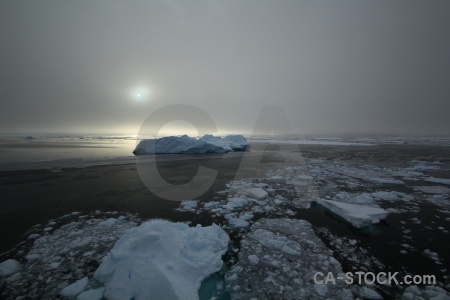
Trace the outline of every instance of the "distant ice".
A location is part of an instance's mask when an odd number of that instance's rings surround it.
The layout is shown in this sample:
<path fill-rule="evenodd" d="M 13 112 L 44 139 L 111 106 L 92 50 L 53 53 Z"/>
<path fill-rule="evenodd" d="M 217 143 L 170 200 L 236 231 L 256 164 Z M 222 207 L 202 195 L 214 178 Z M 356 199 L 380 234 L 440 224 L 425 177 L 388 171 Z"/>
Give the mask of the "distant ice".
<path fill-rule="evenodd" d="M 196 207 L 198 206 L 198 201 L 196 200 L 183 200 L 182 202 L 181 200 L 180 206 L 176 209 L 179 211 L 189 211 L 194 212 Z"/>
<path fill-rule="evenodd" d="M 205 278 L 221 269 L 223 264 L 221 257 L 226 252 L 229 240 L 228 236 L 221 228 L 216 225 L 205 227 L 198 226 L 190 227 L 184 223 L 174 223 L 162 220 L 152 220 L 130 230 L 121 237 L 110 252 L 104 259 L 94 275 L 96 279 L 105 284 L 106 288 L 104 295 L 106 299 L 198 299 L 198 289 Z"/>
<path fill-rule="evenodd" d="M 424 180 L 428 182 L 435 183 L 449 185 L 450 185 L 450 179 L 439 178 L 429 177 Z"/>
<path fill-rule="evenodd" d="M 13 259 L 9 259 L 5 261 L 4 260 L 1 264 L 0 262 L 0 276 L 8 276 L 13 274 L 19 271 L 20 267 L 20 263 Z"/>
<path fill-rule="evenodd" d="M 432 194 L 449 194 L 450 196 L 450 188 L 442 186 L 414 186 L 414 189 L 421 191 L 425 193 Z"/>
<path fill-rule="evenodd" d="M 135 155 L 158 154 L 185 154 L 208 153 L 224 153 L 232 151 L 244 151 L 249 147 L 245 138 L 241 135 L 231 135 L 223 138 L 206 135 L 198 139 L 184 135 L 180 137 L 173 136 L 156 139 L 145 139 L 140 141 L 133 152 Z"/>
<path fill-rule="evenodd" d="M 350 223 L 357 228 L 361 228 L 372 224 L 377 223 L 381 220 L 387 217 L 388 211 L 383 209 L 369 206 L 359 205 L 344 203 L 331 200 L 322 199 L 318 199 L 316 202 L 338 215 Z"/>
<path fill-rule="evenodd" d="M 390 178 L 371 178 L 370 181 L 377 184 L 384 185 L 394 185 L 402 186 L 406 184 L 403 181 Z"/>
<path fill-rule="evenodd" d="M 379 191 L 371 194 L 374 197 L 382 200 L 389 201 L 399 201 L 397 200 L 409 201 L 413 199 L 413 197 L 404 193 L 392 191 Z"/>

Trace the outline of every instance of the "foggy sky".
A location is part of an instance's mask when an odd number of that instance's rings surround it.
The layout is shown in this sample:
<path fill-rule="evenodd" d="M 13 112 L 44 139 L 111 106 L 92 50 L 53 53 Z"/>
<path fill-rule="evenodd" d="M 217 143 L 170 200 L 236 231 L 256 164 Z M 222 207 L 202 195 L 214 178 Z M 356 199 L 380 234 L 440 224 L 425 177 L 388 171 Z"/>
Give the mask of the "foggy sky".
<path fill-rule="evenodd" d="M 450 135 L 450 1 L 286 1 L 66 1 L 33 1 L 1 0 L 0 5 L 0 133 L 111 133 L 136 134 L 145 118 L 157 109 L 169 104 L 189 104 L 199 107 L 209 114 L 221 132 L 251 132 L 262 106 L 282 105 L 294 132 L 304 134 L 377 134 Z"/>

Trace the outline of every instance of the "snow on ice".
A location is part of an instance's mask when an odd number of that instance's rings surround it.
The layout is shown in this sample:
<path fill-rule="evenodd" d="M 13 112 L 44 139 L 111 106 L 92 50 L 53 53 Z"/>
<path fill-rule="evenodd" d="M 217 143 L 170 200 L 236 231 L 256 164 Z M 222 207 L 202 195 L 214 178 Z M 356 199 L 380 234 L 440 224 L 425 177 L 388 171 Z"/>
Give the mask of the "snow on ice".
<path fill-rule="evenodd" d="M 230 135 L 223 138 L 210 135 L 205 135 L 198 139 L 184 135 L 180 137 L 173 136 L 156 139 L 145 139 L 140 141 L 133 152 L 135 155 L 158 154 L 186 154 L 209 153 L 224 153 L 232 151 L 245 151 L 249 146 L 245 138 L 241 135 Z"/>
<path fill-rule="evenodd" d="M 97 280 L 105 283 L 106 289 L 104 295 L 106 299 L 198 299 L 198 290 L 203 280 L 208 276 L 220 270 L 223 264 L 221 257 L 227 250 L 229 239 L 228 235 L 217 225 L 205 227 L 200 226 L 190 227 L 184 223 L 174 223 L 162 220 L 153 220 L 144 223 L 137 228 L 133 228 L 123 235 L 110 252 L 104 259 L 94 275 Z"/>

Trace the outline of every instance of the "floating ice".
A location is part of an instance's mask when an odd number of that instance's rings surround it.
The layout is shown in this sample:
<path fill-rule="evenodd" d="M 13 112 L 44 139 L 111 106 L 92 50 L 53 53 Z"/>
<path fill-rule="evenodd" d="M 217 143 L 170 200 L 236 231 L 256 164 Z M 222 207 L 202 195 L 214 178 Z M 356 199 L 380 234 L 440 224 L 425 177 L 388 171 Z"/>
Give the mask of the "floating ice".
<path fill-rule="evenodd" d="M 13 259 L 9 259 L 1 263 L 0 264 L 0 276 L 8 276 L 13 274 L 19 271 L 20 267 L 20 263 Z"/>
<path fill-rule="evenodd" d="M 183 154 L 206 153 L 224 153 L 232 151 L 244 151 L 249 147 L 245 138 L 241 135 L 231 135 L 223 138 L 206 135 L 198 139 L 184 135 L 180 137 L 173 136 L 156 139 L 145 139 L 140 141 L 133 152 L 135 155 L 158 154 Z"/>
<path fill-rule="evenodd" d="M 267 192 L 261 188 L 251 188 L 244 191 L 247 195 L 248 196 L 252 198 L 258 199 L 265 198 L 263 197 L 267 196 Z"/>
<path fill-rule="evenodd" d="M 406 287 L 402 296 L 402 299 L 408 300 L 421 299 L 429 299 L 438 300 L 436 299 L 445 300 L 450 300 L 450 296 L 449 296 L 447 291 L 439 287 L 435 286 L 425 286 L 425 288 L 420 288 L 416 285 L 413 285 Z"/>
<path fill-rule="evenodd" d="M 377 223 L 381 220 L 387 217 L 388 211 L 381 208 L 359 205 L 344 203 L 331 200 L 319 199 L 316 202 L 338 215 L 350 223 L 357 228 L 361 228 L 372 224 Z"/>
<path fill-rule="evenodd" d="M 29 232 L 28 236 L 33 236 L 29 243 L 20 245 L 16 256 L 18 260 L 22 262 L 21 271 L 15 279 L 13 284 L 4 285 L 0 298 L 7 294 L 6 299 L 56 299 L 63 288 L 69 284 L 77 281 L 81 278 L 93 273 L 100 263 L 102 259 L 111 249 L 114 244 L 125 231 L 136 226 L 141 220 L 131 215 L 123 215 L 115 219 L 110 218 L 113 212 L 105 213 L 98 212 L 89 215 L 69 214 L 54 220 L 48 224 L 34 226 L 33 231 Z M 53 222 L 54 230 L 38 238 L 36 232 L 40 232 Z"/>
<path fill-rule="evenodd" d="M 250 232 L 244 235 L 241 241 L 241 249 L 239 253 L 239 262 L 233 266 L 226 274 L 226 288 L 230 291 L 232 299 L 323 299 L 323 297 L 329 297 L 337 299 L 347 299 L 352 298 L 351 292 L 343 282 L 336 281 L 336 284 L 314 284 L 314 274 L 319 271 L 324 273 L 331 272 L 337 275 L 342 273 L 341 265 L 329 254 L 328 250 L 319 238 L 314 234 L 311 224 L 304 220 L 284 219 L 260 219 L 252 225 Z M 319 279 L 325 279 L 319 276 Z"/>
<path fill-rule="evenodd" d="M 418 190 L 425 193 L 432 194 L 450 194 L 450 188 L 442 186 L 414 186 L 414 189 Z"/>
<path fill-rule="evenodd" d="M 433 183 L 435 183 L 449 185 L 450 185 L 450 179 L 438 178 L 432 177 L 428 177 L 430 178 L 426 178 L 425 181 Z"/>
<path fill-rule="evenodd" d="M 60 291 L 60 295 L 64 297 L 75 297 L 81 293 L 86 287 L 88 283 L 88 278 L 86 277 L 83 278 L 67 286 Z"/>
<path fill-rule="evenodd" d="M 78 300 L 99 300 L 103 299 L 103 296 L 105 288 L 103 287 L 99 287 L 101 288 L 87 290 L 78 295 L 79 296 L 75 299 Z"/>
<path fill-rule="evenodd" d="M 234 229 L 245 228 L 249 226 L 249 222 L 246 221 L 246 220 L 239 218 L 232 218 L 228 220 L 228 224 L 230 228 Z"/>
<path fill-rule="evenodd" d="M 205 227 L 200 226 L 190 227 L 184 223 L 174 223 L 162 220 L 152 220 L 132 229 L 123 235 L 110 252 L 104 259 L 94 275 L 97 280 L 105 283 L 106 288 L 104 296 L 109 299 L 198 299 L 198 290 L 203 279 L 221 269 L 223 264 L 221 257 L 226 252 L 229 239 L 228 235 L 216 225 Z"/>
<path fill-rule="evenodd" d="M 196 200 L 183 200 L 182 202 L 181 200 L 180 207 L 176 209 L 179 211 L 195 211 L 195 209 L 198 205 L 198 201 Z"/>
<path fill-rule="evenodd" d="M 384 185 L 394 185 L 402 186 L 406 184 L 403 181 L 389 178 L 371 178 L 370 181 L 377 184 Z"/>

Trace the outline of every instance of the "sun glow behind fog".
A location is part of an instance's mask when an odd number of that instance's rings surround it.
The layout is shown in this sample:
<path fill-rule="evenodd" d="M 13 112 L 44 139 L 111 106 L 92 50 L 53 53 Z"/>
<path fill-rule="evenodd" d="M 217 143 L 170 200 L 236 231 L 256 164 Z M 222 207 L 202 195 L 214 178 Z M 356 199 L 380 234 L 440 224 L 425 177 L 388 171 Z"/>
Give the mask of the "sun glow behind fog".
<path fill-rule="evenodd" d="M 135 87 L 129 90 L 128 95 L 133 101 L 138 102 L 144 102 L 149 101 L 153 93 L 150 88 L 143 86 L 138 86 L 140 87 Z"/>

